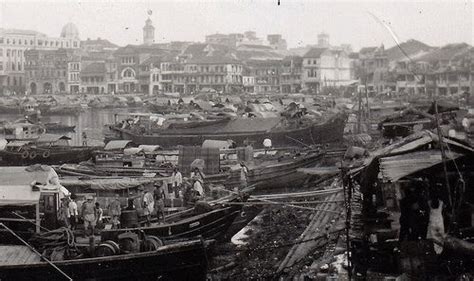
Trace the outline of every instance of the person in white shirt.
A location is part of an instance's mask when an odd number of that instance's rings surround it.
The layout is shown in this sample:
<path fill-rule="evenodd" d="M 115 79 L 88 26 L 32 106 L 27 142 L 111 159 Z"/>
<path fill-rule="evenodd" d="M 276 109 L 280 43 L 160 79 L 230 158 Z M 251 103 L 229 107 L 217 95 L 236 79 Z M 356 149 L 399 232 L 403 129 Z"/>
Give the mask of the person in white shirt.
<path fill-rule="evenodd" d="M 198 198 L 203 198 L 205 197 L 204 190 L 202 184 L 202 180 L 198 177 L 194 177 L 193 180 L 193 189 L 197 195 Z"/>
<path fill-rule="evenodd" d="M 240 165 L 240 190 L 244 189 L 247 187 L 248 177 L 248 169 L 244 163 L 245 162 L 241 162 Z"/>
<path fill-rule="evenodd" d="M 173 191 L 174 189 L 175 198 L 179 198 L 179 192 L 181 188 L 183 181 L 182 175 L 178 168 L 176 167 L 174 170 L 172 177 Z"/>
<path fill-rule="evenodd" d="M 69 219 L 71 229 L 75 231 L 76 227 L 78 220 L 78 209 L 76 201 L 75 203 L 75 198 L 71 198 L 71 199 L 68 205 L 68 210 L 67 215 Z"/>

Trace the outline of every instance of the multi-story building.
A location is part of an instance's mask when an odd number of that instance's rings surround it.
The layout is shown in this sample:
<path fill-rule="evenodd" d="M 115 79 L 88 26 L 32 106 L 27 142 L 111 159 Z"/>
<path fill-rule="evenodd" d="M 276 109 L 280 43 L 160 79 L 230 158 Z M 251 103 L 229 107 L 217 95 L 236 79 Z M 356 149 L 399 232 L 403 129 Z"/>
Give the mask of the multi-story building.
<path fill-rule="evenodd" d="M 255 83 L 254 88 L 255 93 L 280 93 L 280 76 L 282 63 L 282 59 L 269 59 L 267 60 L 251 60 L 246 62 L 246 66 L 248 67 L 249 71 L 249 75 L 245 76 L 255 77 L 254 78 Z"/>
<path fill-rule="evenodd" d="M 421 52 L 417 55 L 409 58 L 400 58 L 396 63 L 393 71 L 396 75 L 396 88 L 397 92 L 406 93 L 410 95 L 425 94 L 429 96 L 438 95 L 446 95 L 459 94 L 464 92 L 468 93 L 472 91 L 472 82 L 473 78 L 472 63 L 472 57 L 473 47 L 464 43 L 458 44 L 449 44 L 440 48 L 432 49 L 429 51 Z"/>
<path fill-rule="evenodd" d="M 298 93 L 301 91 L 303 67 L 303 58 L 299 56 L 291 56 L 283 58 L 280 77 L 281 93 Z"/>
<path fill-rule="evenodd" d="M 391 89 L 391 84 L 389 80 L 389 75 L 388 70 L 389 64 L 387 55 L 385 51 L 384 44 L 379 47 L 368 47 L 362 48 L 359 52 L 359 68 L 358 74 L 360 81 L 362 85 L 366 85 L 369 92 L 381 92 L 387 89 Z"/>
<path fill-rule="evenodd" d="M 80 47 L 79 33 L 75 25 L 71 23 L 67 23 L 62 29 L 60 37 L 49 37 L 44 34 L 35 31 L 12 29 L 0 29 L 0 91 L 7 90 L 18 92 L 24 92 L 28 87 L 25 76 L 25 51 L 34 49 L 41 50 L 53 50 L 61 48 L 66 49 L 76 49 Z"/>
<path fill-rule="evenodd" d="M 240 61 L 230 56 L 217 55 L 213 56 L 206 56 L 190 60 L 185 62 L 185 75 L 186 83 L 185 92 L 190 93 L 196 90 L 208 89 L 212 89 L 218 92 L 234 93 L 243 91 L 242 82 L 243 65 Z"/>
<path fill-rule="evenodd" d="M 319 93 L 322 87 L 330 87 L 343 85 L 351 80 L 350 61 L 347 54 L 342 49 L 322 48 L 311 48 L 303 57 L 303 67 L 302 84 L 303 88 L 311 92 Z"/>
<path fill-rule="evenodd" d="M 67 49 L 60 49 L 56 50 L 29 50 L 25 51 L 25 62 L 26 84 L 28 88 L 28 92 L 32 94 L 48 94 L 72 92 L 76 92 L 79 84 L 79 76 L 81 61 L 77 50 Z"/>

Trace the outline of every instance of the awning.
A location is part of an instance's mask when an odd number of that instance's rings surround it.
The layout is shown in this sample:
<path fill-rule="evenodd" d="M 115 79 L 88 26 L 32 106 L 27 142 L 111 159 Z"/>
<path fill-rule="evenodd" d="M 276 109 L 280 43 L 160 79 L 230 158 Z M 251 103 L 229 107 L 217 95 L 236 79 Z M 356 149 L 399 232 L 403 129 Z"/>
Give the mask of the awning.
<path fill-rule="evenodd" d="M 233 145 L 233 141 L 229 140 L 225 141 L 219 140 L 205 140 L 202 145 L 203 148 L 211 148 L 226 149 L 230 149 Z"/>
<path fill-rule="evenodd" d="M 121 150 L 125 148 L 130 144 L 133 144 L 133 142 L 129 140 L 112 140 L 107 143 L 104 149 L 105 150 Z"/>
<path fill-rule="evenodd" d="M 38 190 L 33 192 L 33 188 L 29 185 L 0 185 L 0 207 L 9 206 L 25 206 L 38 204 L 41 192 Z"/>
<path fill-rule="evenodd" d="M 409 175 L 436 165 L 442 163 L 441 151 L 430 150 L 428 151 L 422 151 L 389 157 L 384 157 L 379 159 L 380 167 L 380 174 L 384 182 L 394 182 Z M 447 151 L 445 156 L 450 160 L 455 159 L 463 155 L 456 153 Z"/>
<path fill-rule="evenodd" d="M 132 189 L 137 188 L 144 185 L 156 182 L 158 180 L 163 180 L 161 179 L 136 179 L 132 178 L 110 179 L 98 179 L 84 180 L 74 179 L 68 178 L 70 179 L 63 179 L 61 184 L 68 188 L 75 187 L 88 188 L 94 190 L 100 190 L 104 191 L 111 190 L 121 190 Z"/>

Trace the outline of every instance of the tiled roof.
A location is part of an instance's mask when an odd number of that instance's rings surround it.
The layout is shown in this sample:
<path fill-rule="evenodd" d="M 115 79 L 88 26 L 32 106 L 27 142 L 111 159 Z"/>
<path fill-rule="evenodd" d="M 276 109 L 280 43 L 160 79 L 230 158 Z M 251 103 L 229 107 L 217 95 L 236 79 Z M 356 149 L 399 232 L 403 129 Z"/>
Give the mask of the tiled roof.
<path fill-rule="evenodd" d="M 388 49 L 386 49 L 386 53 L 389 61 L 398 61 L 403 59 L 407 57 L 404 53 L 404 52 L 410 57 L 420 53 L 427 52 L 433 50 L 433 47 L 431 47 L 422 42 L 415 40 L 412 39 L 407 41 L 400 44 L 400 46 L 397 45 Z M 401 49 L 403 49 L 403 53 L 402 51 Z"/>
<path fill-rule="evenodd" d="M 213 55 L 215 56 L 204 56 L 189 60 L 188 63 L 193 64 L 220 64 L 235 63 L 239 63 L 241 62 L 233 57 L 229 56 Z"/>
<path fill-rule="evenodd" d="M 302 57 L 316 58 L 318 58 L 327 50 L 329 49 L 325 48 L 311 48 L 310 50 L 306 52 L 306 54 Z"/>
<path fill-rule="evenodd" d="M 94 40 L 89 39 L 87 40 L 81 41 L 81 46 L 94 45 L 102 45 L 102 47 L 111 48 L 116 48 L 119 46 L 115 44 L 114 44 L 109 41 L 105 39 L 101 39 L 97 38 L 99 39 L 92 39 Z"/>
<path fill-rule="evenodd" d="M 267 50 L 237 50 L 236 53 L 237 58 L 244 61 L 254 60 L 275 59 L 279 59 L 283 58 L 283 56 L 275 52 Z"/>

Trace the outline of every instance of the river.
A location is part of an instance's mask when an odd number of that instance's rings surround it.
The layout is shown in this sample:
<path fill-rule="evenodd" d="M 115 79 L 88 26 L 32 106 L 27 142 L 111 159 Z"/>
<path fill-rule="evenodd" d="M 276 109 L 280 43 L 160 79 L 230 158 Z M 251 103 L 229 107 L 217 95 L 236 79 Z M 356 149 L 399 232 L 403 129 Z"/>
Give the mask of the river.
<path fill-rule="evenodd" d="M 87 141 L 88 145 L 103 145 L 104 138 L 104 134 L 103 130 L 105 125 L 114 123 L 114 115 L 118 113 L 135 112 L 142 112 L 147 110 L 136 108 L 127 109 L 122 108 L 118 109 L 88 109 L 82 112 L 78 116 L 73 115 L 41 116 L 41 123 L 59 122 L 65 125 L 72 126 L 76 126 L 75 131 L 74 132 L 60 133 L 54 133 L 57 134 L 66 135 L 71 137 L 71 145 L 82 145 L 83 137 L 83 133 L 85 133 L 87 137 Z M 0 114 L 0 121 L 14 121 L 22 118 L 22 115 L 8 114 Z"/>

